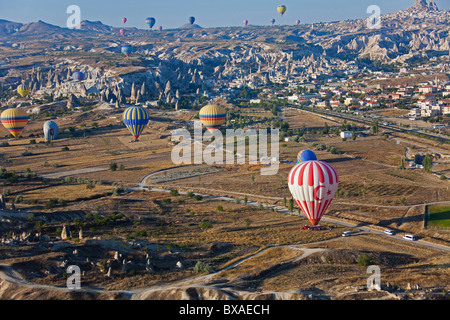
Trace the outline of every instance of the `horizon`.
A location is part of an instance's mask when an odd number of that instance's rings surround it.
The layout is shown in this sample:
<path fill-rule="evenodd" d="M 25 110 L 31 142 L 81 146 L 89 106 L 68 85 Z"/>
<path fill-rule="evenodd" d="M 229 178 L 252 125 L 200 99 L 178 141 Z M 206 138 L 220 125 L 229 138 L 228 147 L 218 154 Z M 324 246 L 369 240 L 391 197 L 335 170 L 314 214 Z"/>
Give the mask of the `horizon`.
<path fill-rule="evenodd" d="M 305 6 L 306 1 L 302 0 L 275 1 L 269 0 L 248 0 L 244 3 L 234 0 L 218 1 L 205 7 L 206 0 L 192 0 L 189 4 L 182 0 L 168 0 L 162 3 L 154 3 L 150 4 L 143 1 L 133 1 L 133 5 L 117 1 L 107 1 L 101 0 L 94 3 L 86 0 L 79 0 L 77 4 L 70 1 L 43 0 L 38 2 L 26 0 L 19 2 L 0 2 L 1 19 L 25 24 L 40 21 L 61 27 L 66 27 L 66 22 L 70 14 L 66 13 L 67 7 L 74 4 L 79 6 L 81 10 L 81 21 L 99 22 L 117 28 L 122 27 L 144 29 L 149 29 L 145 24 L 145 17 L 155 17 L 156 23 L 153 30 L 161 26 L 165 29 L 176 29 L 188 23 L 188 18 L 193 15 L 196 19 L 195 24 L 205 28 L 228 27 L 242 26 L 245 18 L 250 26 L 263 26 L 270 25 L 270 19 L 275 18 L 275 25 L 294 25 L 298 18 L 302 24 L 309 24 L 321 22 L 333 22 L 368 18 L 371 14 L 367 14 L 367 7 L 374 4 L 372 0 L 346 0 L 344 5 L 331 0 L 325 0 L 310 2 Z M 414 0 L 400 0 L 395 2 L 384 0 L 379 0 L 377 4 L 380 8 L 382 15 L 405 9 L 414 4 Z M 280 1 L 287 6 L 287 11 L 282 17 L 275 10 Z M 443 0 L 435 2 L 440 10 L 450 10 L 450 2 L 445 4 Z M 124 16 L 128 19 L 126 25 L 121 21 Z M 239 9 L 236 13 L 236 5 L 239 5 Z M 211 14 L 211 12 L 220 12 L 220 14 Z M 176 10 L 170 10 L 171 7 L 176 7 Z"/>

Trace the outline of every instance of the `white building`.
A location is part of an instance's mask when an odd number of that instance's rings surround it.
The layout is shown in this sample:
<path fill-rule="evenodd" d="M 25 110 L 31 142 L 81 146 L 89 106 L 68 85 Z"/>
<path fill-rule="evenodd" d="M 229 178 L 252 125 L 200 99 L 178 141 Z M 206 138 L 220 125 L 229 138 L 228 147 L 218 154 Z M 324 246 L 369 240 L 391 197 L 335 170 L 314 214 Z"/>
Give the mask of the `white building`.
<path fill-rule="evenodd" d="M 352 138 L 353 134 L 353 132 L 351 131 L 342 131 L 341 130 L 340 135 L 342 139 L 347 138 Z"/>

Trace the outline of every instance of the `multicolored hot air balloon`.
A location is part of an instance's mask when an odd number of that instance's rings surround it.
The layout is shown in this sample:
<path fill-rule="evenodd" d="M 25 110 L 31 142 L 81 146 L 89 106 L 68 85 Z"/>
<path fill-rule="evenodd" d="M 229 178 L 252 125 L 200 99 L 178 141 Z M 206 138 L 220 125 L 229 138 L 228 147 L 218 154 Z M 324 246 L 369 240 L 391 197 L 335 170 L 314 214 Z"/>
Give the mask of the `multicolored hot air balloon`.
<path fill-rule="evenodd" d="M 123 36 L 127 35 L 126 34 L 126 30 L 124 29 L 120 29 L 120 34 Z"/>
<path fill-rule="evenodd" d="M 57 124 L 53 121 L 49 120 L 50 121 L 46 121 L 43 126 L 44 136 L 44 140 L 47 141 L 51 141 L 56 139 L 59 133 L 59 128 Z"/>
<path fill-rule="evenodd" d="M 192 26 L 193 25 L 195 21 L 195 17 L 191 16 L 190 18 L 189 16 L 189 22 Z"/>
<path fill-rule="evenodd" d="M 123 18 L 122 19 L 123 23 L 125 24 L 127 22 L 127 18 L 125 17 Z"/>
<path fill-rule="evenodd" d="M 282 17 L 283 15 L 286 11 L 286 6 L 284 5 L 279 5 L 277 8 L 277 10 L 280 14 Z"/>
<path fill-rule="evenodd" d="M 288 183 L 289 189 L 294 199 L 313 226 L 317 225 L 333 199 L 338 187 L 338 175 L 334 167 L 327 163 L 322 161 L 307 161 L 295 165 L 291 170 L 288 176 Z"/>
<path fill-rule="evenodd" d="M 136 142 L 139 137 L 147 125 L 149 121 L 149 115 L 148 111 L 144 108 L 139 106 L 133 106 L 126 109 L 123 114 L 123 121 L 126 126 L 132 134 Z"/>
<path fill-rule="evenodd" d="M 74 72 L 72 76 L 74 81 L 83 81 L 85 78 L 85 76 L 83 72 Z"/>
<path fill-rule="evenodd" d="M 160 30 L 158 31 L 160 31 L 164 30 L 163 29 L 162 25 L 161 27 L 160 25 L 158 29 Z"/>
<path fill-rule="evenodd" d="M 29 87 L 27 85 L 23 84 L 22 84 L 17 87 L 17 91 L 21 97 L 24 97 L 28 95 L 30 91 Z"/>
<path fill-rule="evenodd" d="M 272 25 L 275 23 L 275 19 L 271 19 L 270 21 Z"/>
<path fill-rule="evenodd" d="M 204 126 L 208 129 L 209 132 L 214 133 L 215 130 L 219 129 L 221 125 L 225 122 L 226 116 L 226 110 L 222 107 L 217 105 L 211 104 L 212 105 L 207 105 L 202 108 L 199 113 L 199 117 Z"/>
<path fill-rule="evenodd" d="M 299 163 L 313 160 L 317 160 L 317 156 L 316 155 L 313 151 L 309 150 L 303 150 L 299 152 L 297 156 L 297 163 Z"/>
<path fill-rule="evenodd" d="M 243 22 L 246 27 L 248 24 L 248 20 L 244 20 Z"/>
<path fill-rule="evenodd" d="M 21 133 L 28 122 L 29 118 L 27 114 L 23 109 L 17 108 L 11 108 L 3 111 L 0 117 L 0 120 L 4 126 L 14 137 L 18 137 Z"/>
<path fill-rule="evenodd" d="M 296 20 L 296 24 L 299 25 L 300 24 L 300 20 Z"/>
<path fill-rule="evenodd" d="M 151 17 L 148 18 L 147 17 L 145 21 L 147 25 L 151 28 L 154 26 L 156 21 L 155 18 Z"/>
<path fill-rule="evenodd" d="M 127 56 L 129 56 L 132 52 L 132 46 L 128 44 L 124 44 L 126 45 L 122 45 L 121 50 L 121 52 Z"/>

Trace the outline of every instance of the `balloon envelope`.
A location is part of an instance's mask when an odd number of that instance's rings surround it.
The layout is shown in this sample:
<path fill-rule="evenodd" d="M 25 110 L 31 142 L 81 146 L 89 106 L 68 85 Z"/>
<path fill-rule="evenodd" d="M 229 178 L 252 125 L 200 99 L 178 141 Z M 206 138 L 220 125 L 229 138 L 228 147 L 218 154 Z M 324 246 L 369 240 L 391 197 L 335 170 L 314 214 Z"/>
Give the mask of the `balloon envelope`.
<path fill-rule="evenodd" d="M 120 29 L 120 34 L 123 36 L 127 35 L 126 34 L 126 30 L 124 29 Z"/>
<path fill-rule="evenodd" d="M 125 17 L 123 18 L 122 19 L 123 23 L 126 23 L 127 22 L 127 18 Z"/>
<path fill-rule="evenodd" d="M 249 25 L 248 24 L 248 20 L 245 20 L 243 21 L 245 26 Z"/>
<path fill-rule="evenodd" d="M 3 111 L 0 117 L 0 120 L 4 126 L 14 137 L 18 137 L 28 122 L 28 117 L 27 113 L 23 110 L 18 108 L 11 108 Z"/>
<path fill-rule="evenodd" d="M 316 155 L 313 151 L 309 150 L 303 150 L 298 153 L 297 160 L 298 163 L 303 162 L 314 160 L 317 160 L 317 156 Z"/>
<path fill-rule="evenodd" d="M 147 18 L 146 19 L 146 23 L 151 29 L 154 26 L 156 21 L 155 18 L 151 17 Z"/>
<path fill-rule="evenodd" d="M 280 5 L 277 7 L 277 11 L 282 15 L 286 12 L 286 6 L 284 5 Z"/>
<path fill-rule="evenodd" d="M 132 134 L 136 140 L 137 140 L 147 125 L 149 121 L 149 115 L 146 109 L 142 107 L 138 106 L 132 106 L 134 107 L 129 107 L 124 111 L 123 116 L 123 121 L 126 126 Z"/>
<path fill-rule="evenodd" d="M 30 91 L 29 87 L 27 85 L 23 84 L 22 84 L 17 87 L 17 91 L 21 97 L 24 97 L 28 95 Z"/>
<path fill-rule="evenodd" d="M 84 73 L 80 72 L 74 72 L 72 76 L 75 81 L 81 81 L 85 79 Z"/>
<path fill-rule="evenodd" d="M 322 161 L 308 161 L 297 164 L 293 167 L 288 176 L 288 185 L 292 196 L 312 225 L 317 225 L 333 199 L 338 187 L 338 175 L 334 167 L 327 163 Z"/>
<path fill-rule="evenodd" d="M 275 22 L 275 19 L 273 19 L 270 21 L 272 24 L 272 26 Z"/>
<path fill-rule="evenodd" d="M 189 22 L 191 25 L 194 24 L 195 20 L 195 17 L 191 16 L 189 19 Z"/>
<path fill-rule="evenodd" d="M 300 24 L 300 20 L 296 20 L 296 24 L 299 25 Z"/>
<path fill-rule="evenodd" d="M 199 113 L 199 117 L 204 126 L 208 129 L 209 132 L 214 133 L 215 130 L 219 129 L 221 125 L 225 122 L 226 116 L 226 110 L 218 105 L 210 104 L 212 105 L 207 105 L 202 108 Z"/>
<path fill-rule="evenodd" d="M 122 45 L 121 50 L 121 52 L 127 56 L 129 56 L 132 52 L 132 46 L 128 44 L 126 45 Z"/>
<path fill-rule="evenodd" d="M 46 121 L 43 126 L 44 136 L 44 140 L 47 141 L 51 141 L 56 139 L 59 133 L 59 128 L 57 124 L 53 121 L 49 120 L 50 121 Z"/>

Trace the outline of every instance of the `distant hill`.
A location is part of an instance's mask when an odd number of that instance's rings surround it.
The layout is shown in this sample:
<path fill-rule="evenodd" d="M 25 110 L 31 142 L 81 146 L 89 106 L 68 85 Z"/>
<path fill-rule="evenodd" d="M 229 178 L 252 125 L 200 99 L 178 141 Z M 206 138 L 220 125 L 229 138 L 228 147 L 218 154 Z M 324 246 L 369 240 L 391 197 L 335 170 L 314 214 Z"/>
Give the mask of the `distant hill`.
<path fill-rule="evenodd" d="M 20 29 L 19 31 L 20 33 L 31 34 L 42 34 L 44 33 L 48 35 L 51 34 L 59 34 L 65 32 L 63 31 L 68 31 L 58 26 L 52 25 L 39 20 L 38 22 L 33 22 L 28 24 L 24 24 Z"/>
<path fill-rule="evenodd" d="M 18 23 L 0 19 L 0 35 L 5 35 L 15 33 L 24 25 L 22 23 Z"/>
<path fill-rule="evenodd" d="M 116 31 L 114 30 L 118 28 L 114 28 L 110 26 L 104 24 L 100 21 L 93 21 L 83 20 L 81 23 L 81 30 L 84 31 L 86 30 L 98 32 L 111 32 Z"/>
<path fill-rule="evenodd" d="M 180 29 L 201 29 L 204 28 L 196 24 L 192 24 L 188 23 L 180 27 Z"/>

